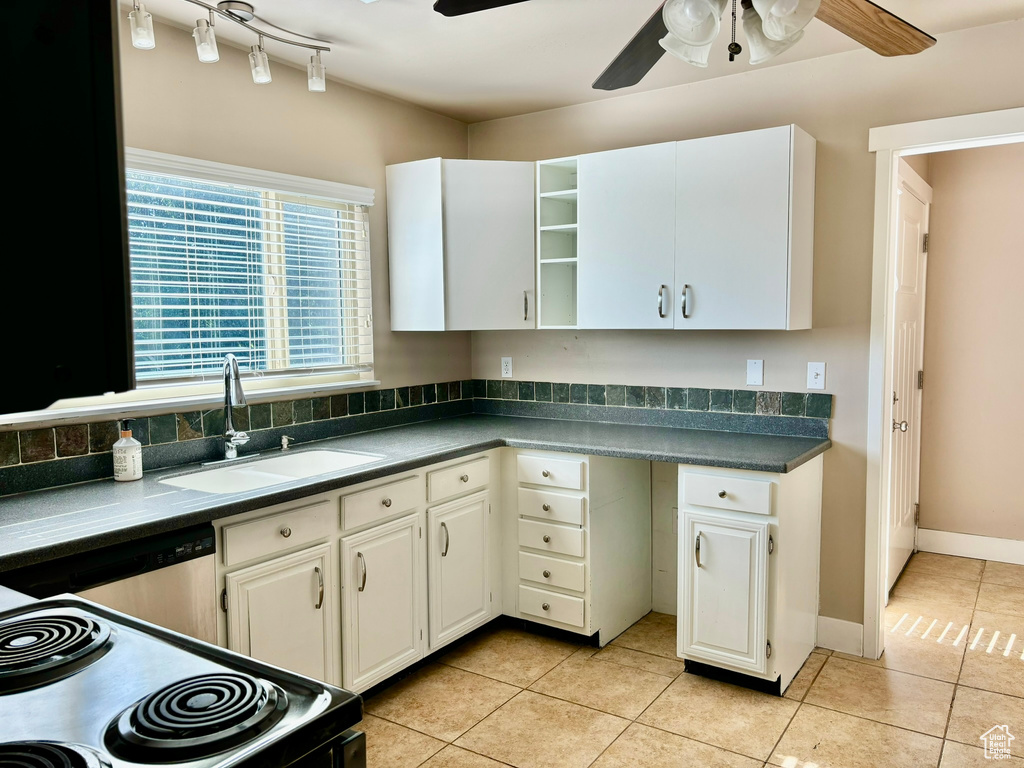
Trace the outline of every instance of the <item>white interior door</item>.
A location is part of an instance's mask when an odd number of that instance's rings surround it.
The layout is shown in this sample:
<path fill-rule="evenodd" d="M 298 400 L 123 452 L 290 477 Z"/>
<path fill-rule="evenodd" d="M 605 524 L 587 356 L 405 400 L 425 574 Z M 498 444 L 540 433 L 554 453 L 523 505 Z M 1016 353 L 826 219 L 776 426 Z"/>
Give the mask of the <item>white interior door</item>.
<path fill-rule="evenodd" d="M 892 367 L 893 375 L 891 452 L 887 576 L 887 592 L 891 589 L 914 549 L 916 530 L 915 511 L 919 496 L 921 392 L 918 385 L 919 372 L 923 370 L 923 348 L 926 269 L 925 235 L 928 230 L 929 205 L 931 190 L 902 160 L 897 193 L 897 240 L 894 288 Z"/>
<path fill-rule="evenodd" d="M 579 159 L 578 233 L 578 326 L 589 329 L 652 329 L 673 327 L 672 308 L 675 232 L 675 142 L 582 155 Z"/>
<path fill-rule="evenodd" d="M 435 649 L 451 640 L 489 619 L 488 548 L 488 498 L 485 492 L 428 511 L 430 580 L 430 648 Z"/>

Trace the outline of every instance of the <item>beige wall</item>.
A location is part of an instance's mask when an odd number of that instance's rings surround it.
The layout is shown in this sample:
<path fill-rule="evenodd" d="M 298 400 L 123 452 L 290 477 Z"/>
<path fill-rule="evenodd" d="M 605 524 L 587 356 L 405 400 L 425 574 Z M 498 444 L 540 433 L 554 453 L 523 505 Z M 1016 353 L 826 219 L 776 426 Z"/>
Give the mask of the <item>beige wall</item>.
<path fill-rule="evenodd" d="M 1020 481 L 1024 411 L 1020 408 L 1024 377 L 1024 302 L 1020 299 L 1024 278 L 1024 143 L 936 154 L 931 156 L 931 182 L 933 189 L 927 281 L 925 337 L 926 386 L 923 391 L 920 527 L 1002 538 L 1024 540 L 1024 492 Z"/>
<path fill-rule="evenodd" d="M 473 334 L 473 376 L 497 378 L 500 355 L 513 355 L 516 378 L 527 379 L 708 387 L 743 387 L 746 358 L 764 358 L 766 389 L 803 391 L 808 360 L 827 362 L 827 390 L 835 395 L 832 449 L 825 456 L 821 597 L 821 614 L 860 623 L 863 617 L 863 586 L 867 369 L 873 221 L 874 160 L 866 147 L 870 127 L 1024 105 L 1024 47 L 1024 22 L 1014 22 L 943 35 L 936 47 L 918 56 L 886 59 L 862 50 L 740 74 L 731 77 L 470 126 L 470 155 L 476 158 L 528 160 L 766 127 L 795 122 L 818 139 L 813 330 L 802 332 L 485 332 Z"/>
<path fill-rule="evenodd" d="M 467 125 L 398 101 L 329 81 L 326 94 L 308 93 L 305 72 L 272 61 L 273 83 L 258 87 L 251 80 L 246 52 L 221 44 L 221 61 L 215 64 L 199 64 L 189 32 L 161 24 L 156 29 L 158 47 L 151 52 L 132 49 L 126 25 L 122 25 L 122 69 L 125 140 L 127 146 L 375 188 L 377 201 L 370 214 L 374 319 L 375 373 L 385 387 L 464 379 L 470 376 L 470 341 L 468 333 L 398 334 L 390 332 L 387 251 L 385 168 L 387 164 L 434 156 L 465 158 L 467 150 Z"/>

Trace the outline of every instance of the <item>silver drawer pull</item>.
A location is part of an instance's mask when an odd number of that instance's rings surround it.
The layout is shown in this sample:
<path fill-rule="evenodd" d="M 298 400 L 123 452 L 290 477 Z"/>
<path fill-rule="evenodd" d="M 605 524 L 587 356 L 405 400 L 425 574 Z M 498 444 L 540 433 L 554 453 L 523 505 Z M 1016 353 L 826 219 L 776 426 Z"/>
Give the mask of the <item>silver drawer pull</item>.
<path fill-rule="evenodd" d="M 544 478 L 549 478 L 551 473 L 547 470 L 542 470 L 542 473 L 541 473 Z"/>
<path fill-rule="evenodd" d="M 695 540 L 695 555 L 697 569 L 702 567 L 701 561 L 700 548 L 700 534 L 698 533 Z"/>
<path fill-rule="evenodd" d="M 550 535 L 543 535 L 542 539 L 544 543 L 550 543 L 551 539 Z"/>
<path fill-rule="evenodd" d="M 460 478 L 461 482 L 466 483 L 468 483 L 470 478 L 468 474 L 462 474 Z"/>
<path fill-rule="evenodd" d="M 285 526 L 280 529 L 280 535 L 285 538 L 289 538 L 292 534 L 292 531 L 290 527 Z"/>
<path fill-rule="evenodd" d="M 544 611 L 549 611 L 550 609 L 550 604 L 546 602 L 541 606 Z"/>
<path fill-rule="evenodd" d="M 543 573 L 543 577 L 546 578 L 550 578 L 552 573 L 548 570 L 544 570 Z"/>
<path fill-rule="evenodd" d="M 365 589 L 367 580 L 367 568 L 364 556 L 361 552 L 356 552 L 358 560 L 361 567 L 361 582 L 358 591 L 362 593 Z"/>
<path fill-rule="evenodd" d="M 551 509 L 551 505 L 546 503 L 542 505 L 542 510 L 545 512 L 549 512 Z"/>
<path fill-rule="evenodd" d="M 445 522 L 441 522 L 441 528 L 445 535 L 445 541 L 444 548 L 441 554 L 442 557 L 446 557 L 448 553 L 450 545 L 450 535 L 447 526 Z"/>
<path fill-rule="evenodd" d="M 723 499 L 727 497 L 727 493 L 725 490 L 721 490 L 718 494 L 719 497 Z"/>
<path fill-rule="evenodd" d="M 318 578 L 319 592 L 318 601 L 315 606 L 315 610 L 320 610 L 323 606 L 325 590 L 322 570 L 319 566 L 315 566 L 314 570 Z"/>
<path fill-rule="evenodd" d="M 392 505 L 392 501 L 391 499 L 386 497 L 387 498 L 382 499 L 381 504 L 386 508 L 390 508 Z"/>

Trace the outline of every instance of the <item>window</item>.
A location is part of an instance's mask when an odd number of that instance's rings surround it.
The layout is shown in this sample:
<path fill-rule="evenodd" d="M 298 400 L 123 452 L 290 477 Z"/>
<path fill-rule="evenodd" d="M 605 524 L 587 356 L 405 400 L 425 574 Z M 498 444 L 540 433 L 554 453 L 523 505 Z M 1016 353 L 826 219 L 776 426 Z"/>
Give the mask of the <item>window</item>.
<path fill-rule="evenodd" d="M 364 372 L 372 367 L 372 327 L 367 204 L 323 197 L 321 192 L 373 191 L 225 166 L 136 152 L 128 154 L 127 195 L 136 375 L 139 384 L 219 376 L 225 353 L 235 353 L 243 371 L 292 376 L 303 373 Z M 301 195 L 304 185 L 314 187 L 314 194 Z"/>

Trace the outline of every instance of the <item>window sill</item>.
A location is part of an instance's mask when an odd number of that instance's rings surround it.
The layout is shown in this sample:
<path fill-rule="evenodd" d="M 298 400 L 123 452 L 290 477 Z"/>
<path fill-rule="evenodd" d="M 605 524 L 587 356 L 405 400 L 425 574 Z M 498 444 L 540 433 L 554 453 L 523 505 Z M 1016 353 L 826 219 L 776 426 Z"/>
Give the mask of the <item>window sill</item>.
<path fill-rule="evenodd" d="M 120 401 L 13 414 L 0 415 L 0 429 L 10 427 L 26 429 L 128 418 L 142 417 L 193 410 L 207 410 L 224 405 L 224 396 L 221 390 L 214 393 L 195 394 L 147 400 Z M 379 379 L 327 383 L 321 382 L 304 385 L 245 390 L 248 405 L 284 400 L 327 396 L 350 390 L 371 389 L 380 385 Z"/>

